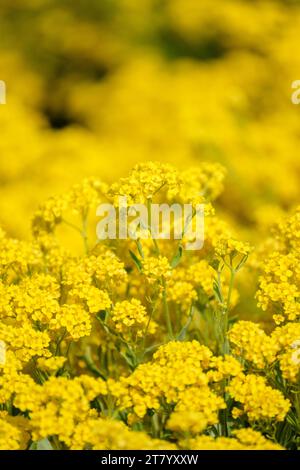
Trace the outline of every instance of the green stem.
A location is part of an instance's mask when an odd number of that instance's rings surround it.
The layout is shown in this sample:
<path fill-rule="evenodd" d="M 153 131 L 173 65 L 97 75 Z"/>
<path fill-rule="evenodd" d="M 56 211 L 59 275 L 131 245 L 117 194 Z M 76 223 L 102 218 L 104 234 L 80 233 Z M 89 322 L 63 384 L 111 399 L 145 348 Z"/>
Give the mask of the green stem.
<path fill-rule="evenodd" d="M 226 306 L 223 316 L 223 333 L 222 331 L 223 337 L 223 354 L 229 354 L 230 351 L 229 344 L 227 336 L 228 330 L 228 318 L 231 302 L 231 300 L 233 289 L 236 271 L 232 268 L 231 269 L 229 287 L 227 299 Z"/>
<path fill-rule="evenodd" d="M 154 238 L 153 237 L 151 227 L 152 229 L 152 212 L 151 214 L 152 199 L 148 199 L 147 202 L 148 220 L 148 229 L 150 233 L 151 237 L 155 250 L 156 254 L 158 255 L 160 254 L 160 250 L 156 239 Z"/>
<path fill-rule="evenodd" d="M 163 301 L 164 311 L 166 323 L 169 339 L 174 339 L 173 330 L 173 329 L 170 316 L 169 307 L 167 300 L 166 282 L 164 278 L 162 281 L 163 289 Z"/>
<path fill-rule="evenodd" d="M 82 229 L 81 234 L 83 239 L 85 251 L 87 254 L 89 250 L 88 242 L 87 229 L 87 212 L 84 212 L 82 216 Z"/>
<path fill-rule="evenodd" d="M 151 418 L 152 425 L 152 429 L 153 437 L 155 438 L 159 438 L 160 436 L 160 429 L 158 416 L 156 412 L 155 411 Z"/>
<path fill-rule="evenodd" d="M 81 357 L 84 361 L 88 369 L 98 377 L 103 378 L 101 379 L 106 380 L 106 378 L 104 375 L 98 368 L 94 362 L 91 356 L 91 352 L 90 347 L 87 347 L 84 355 Z"/>
<path fill-rule="evenodd" d="M 66 328 L 64 332 L 62 335 L 58 340 L 56 344 L 55 354 L 54 355 L 56 356 L 61 354 L 61 350 L 60 348 L 61 344 L 65 337 L 67 333 L 67 332 Z"/>
<path fill-rule="evenodd" d="M 231 299 L 234 283 L 236 271 L 232 268 L 231 267 L 231 271 L 229 287 L 227 299 L 227 312 L 228 310 L 229 312 Z"/>

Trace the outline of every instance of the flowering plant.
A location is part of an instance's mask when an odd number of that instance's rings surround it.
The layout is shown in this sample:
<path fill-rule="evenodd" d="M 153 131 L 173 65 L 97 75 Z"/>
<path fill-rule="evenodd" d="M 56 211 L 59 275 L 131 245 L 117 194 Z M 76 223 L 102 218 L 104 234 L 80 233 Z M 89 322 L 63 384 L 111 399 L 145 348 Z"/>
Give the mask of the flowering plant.
<path fill-rule="evenodd" d="M 0 292 L 0 337 L 6 346 L 6 359 L 1 363 L 0 392 L 0 449 L 37 449 L 46 443 L 54 449 L 228 449 L 297 449 L 300 421 L 299 383 L 300 367 L 299 252 L 300 214 L 299 210 L 279 223 L 272 239 L 278 250 L 257 267 L 260 273 L 257 297 L 260 307 L 273 313 L 276 325 L 268 335 L 257 323 L 234 318 L 234 312 L 238 303 L 237 278 L 248 268 L 246 263 L 253 250 L 249 244 L 240 241 L 232 229 L 215 215 L 214 200 L 222 192 L 223 168 L 204 165 L 180 175 L 172 166 L 152 163 L 136 166 L 129 177 L 109 186 L 97 180 L 85 180 L 60 197 L 51 198 L 39 208 L 32 221 L 33 239 L 27 242 L 8 238 L 2 230 L 0 237 Z M 141 239 L 93 241 L 93 212 L 100 202 L 111 201 L 121 193 L 136 200 L 177 198 L 192 201 L 200 196 L 206 207 L 206 236 L 203 251 L 185 251 L 180 240 Z M 82 249 L 74 254 L 62 246 L 59 230 L 65 227 L 73 231 L 82 239 Z"/>

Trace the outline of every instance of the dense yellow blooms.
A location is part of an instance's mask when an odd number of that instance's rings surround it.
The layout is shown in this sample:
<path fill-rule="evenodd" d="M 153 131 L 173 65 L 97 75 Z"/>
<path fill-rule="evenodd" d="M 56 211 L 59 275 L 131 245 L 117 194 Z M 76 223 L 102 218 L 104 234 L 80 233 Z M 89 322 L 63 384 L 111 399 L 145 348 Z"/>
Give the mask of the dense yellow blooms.
<path fill-rule="evenodd" d="M 89 405 L 90 401 L 100 394 L 106 394 L 106 388 L 100 379 L 96 380 L 89 377 L 85 378 L 84 376 L 73 380 L 69 380 L 64 377 L 51 377 L 42 385 L 32 385 L 31 390 L 32 396 L 28 397 L 24 389 L 18 392 L 15 404 L 23 410 L 28 410 L 30 413 L 30 421 L 33 431 L 33 438 L 36 440 L 45 438 L 48 436 L 55 435 L 59 436 L 60 440 L 70 445 L 71 441 L 71 437 L 77 424 L 84 421 L 90 416 L 94 414 Z"/>
<path fill-rule="evenodd" d="M 292 253 L 285 255 L 279 253 L 275 253 L 270 256 L 264 268 L 265 275 L 260 280 L 260 288 L 257 294 L 259 305 L 263 310 L 267 310 L 270 307 L 277 305 L 281 306 L 282 310 L 279 314 L 274 314 L 274 318 L 277 323 L 283 322 L 286 318 L 291 321 L 296 320 L 299 314 L 300 314 L 297 300 L 299 296 L 298 284 L 299 280 L 298 271 L 298 259 Z"/>
<path fill-rule="evenodd" d="M 283 353 L 280 357 L 279 362 L 283 377 L 288 380 L 295 383 L 299 380 L 300 366 L 300 348 L 295 348 Z"/>
<path fill-rule="evenodd" d="M 218 411 L 227 407 L 223 399 L 211 391 L 209 387 L 192 386 L 178 393 L 178 401 L 173 414 L 171 414 L 169 425 L 170 429 L 186 432 L 200 433 L 210 425 L 218 423 Z M 194 412 L 196 413 L 199 419 L 198 428 L 193 430 L 189 428 L 189 413 Z M 184 412 L 187 412 L 187 422 L 184 418 Z M 178 424 L 178 421 L 181 416 L 181 425 Z M 177 422 L 177 428 L 173 423 Z"/>
<path fill-rule="evenodd" d="M 66 362 L 66 358 L 64 357 L 52 356 L 54 357 L 46 358 L 39 358 L 37 362 L 38 367 L 43 370 L 47 371 L 51 373 L 57 372 L 64 364 Z"/>
<path fill-rule="evenodd" d="M 184 273 L 184 275 L 194 286 L 199 288 L 200 286 L 207 295 L 212 295 L 212 289 L 213 281 L 215 277 L 215 272 L 213 268 L 209 264 L 206 260 L 202 260 L 189 266 L 187 272 Z"/>
<path fill-rule="evenodd" d="M 29 434 L 24 433 L 21 429 L 16 426 L 5 420 L 6 416 L 4 415 L 0 420 L 0 450 L 23 450 L 26 448 L 29 438 Z"/>
<path fill-rule="evenodd" d="M 132 171 L 129 177 L 120 179 L 120 183 L 112 184 L 109 194 L 116 198 L 115 200 L 116 204 L 118 196 L 127 196 L 127 204 L 144 203 L 148 200 L 150 200 L 162 189 L 167 190 L 170 196 L 171 197 L 178 192 L 178 186 L 180 183 L 180 178 L 178 172 L 172 167 L 168 165 L 151 162 L 150 163 L 140 164 L 136 165 Z"/>
<path fill-rule="evenodd" d="M 212 2 L 208 0 L 163 0 L 137 0 L 70 2 L 66 0 L 6 2 L 0 5 L 1 44 L 0 79 L 7 83 L 7 104 L 0 107 L 0 217 L 0 371 L 0 450 L 38 448 L 41 439 L 54 449 L 227 449 L 270 450 L 299 448 L 300 308 L 299 106 L 291 104 L 292 82 L 299 79 L 300 61 L 295 51 L 299 42 L 300 8 L 296 1 L 234 0 Z M 113 203 L 117 213 L 122 195 L 129 203 L 157 203 L 204 204 L 205 242 L 202 250 L 191 252 L 185 249 L 189 236 L 183 233 L 182 240 L 153 240 L 150 227 L 137 229 L 136 235 L 148 234 L 148 240 L 96 240 L 96 209 L 100 203 Z M 22 42 L 14 33 L 22 23 Z"/>
<path fill-rule="evenodd" d="M 139 366 L 129 377 L 121 380 L 120 387 L 116 383 L 112 384 L 112 392 L 117 395 L 121 406 L 125 408 L 132 407 L 134 412 L 141 418 L 145 415 L 147 408 L 159 410 L 164 400 L 168 403 L 176 405 L 168 424 L 169 429 L 181 433 L 193 432 L 198 433 L 203 431 L 207 426 L 218 423 L 218 411 L 226 407 L 224 399 L 209 387 L 209 381 L 219 382 L 225 377 L 241 374 L 241 365 L 233 358 L 228 356 L 224 359 L 213 356 L 209 349 L 194 341 L 192 342 L 170 342 L 165 346 L 160 347 L 153 357 L 152 363 Z M 183 369 L 181 364 L 186 364 Z"/>
<path fill-rule="evenodd" d="M 194 435 L 199 434 L 206 428 L 208 424 L 213 424 L 217 421 L 216 417 L 212 420 L 208 420 L 204 413 L 202 412 L 190 410 L 184 410 L 182 411 L 176 411 L 172 413 L 167 424 L 167 428 L 177 433 L 188 434 Z"/>
<path fill-rule="evenodd" d="M 70 335 L 72 339 L 76 340 L 82 337 L 90 335 L 91 330 L 91 326 L 90 315 L 83 308 L 76 304 L 65 304 L 61 309 L 56 316 L 54 320 L 53 318 L 50 323 L 50 327 L 54 330 L 65 330 L 69 336 Z"/>
<path fill-rule="evenodd" d="M 229 338 L 237 355 L 241 355 L 248 361 L 252 363 L 259 369 L 263 369 L 274 361 L 278 350 L 278 344 L 260 328 L 258 324 L 246 321 L 238 321 L 229 332 Z"/>
<path fill-rule="evenodd" d="M 112 310 L 111 316 L 111 320 L 113 327 L 116 331 L 119 334 L 129 341 L 135 341 L 146 334 L 146 329 L 149 325 L 148 332 L 150 333 L 154 333 L 157 325 L 153 322 L 149 322 L 146 310 L 145 308 L 138 299 L 132 299 L 128 301 L 117 302 Z"/>
<path fill-rule="evenodd" d="M 280 324 L 286 321 L 293 321 L 297 320 L 300 314 L 299 305 L 300 286 L 299 253 L 299 245 L 300 213 L 299 207 L 288 216 L 283 218 L 275 228 L 275 235 L 277 242 L 277 251 L 270 254 L 263 266 L 263 273 L 260 279 L 259 289 L 257 293 L 258 304 L 264 311 L 269 310 L 273 313 L 273 317 L 276 323 Z"/>
<path fill-rule="evenodd" d="M 201 203 L 205 200 L 215 200 L 223 190 L 223 183 L 226 170 L 222 165 L 214 164 L 207 162 L 201 162 L 199 167 L 191 168 L 184 171 L 180 174 L 182 181 L 179 195 L 182 203 Z"/>
<path fill-rule="evenodd" d="M 168 288 L 168 299 L 180 305 L 184 309 L 188 309 L 192 302 L 197 299 L 197 294 L 192 284 L 188 282 L 182 281 L 170 281 Z"/>
<path fill-rule="evenodd" d="M 20 245 L 1 232 L 1 244 L 12 252 L 2 263 L 0 336 L 5 345 L 5 358 L 0 367 L 0 400 L 4 410 L 16 409 L 24 425 L 12 424 L 10 413 L 1 418 L 9 424 L 7 446 L 17 448 L 26 447 L 29 437 L 35 443 L 46 438 L 56 448 L 84 449 L 177 448 L 280 448 L 250 427 L 254 426 L 264 432 L 264 425 L 275 426 L 280 422 L 287 423 L 287 414 L 293 415 L 297 405 L 289 387 L 296 387 L 300 369 L 300 323 L 289 322 L 276 328 L 268 334 L 257 324 L 242 319 L 229 326 L 228 318 L 237 302 L 238 293 L 233 284 L 233 278 L 245 263 L 250 251 L 249 245 L 232 238 L 225 225 L 212 222 L 214 215 L 208 215 L 208 244 L 201 255 L 180 249 L 176 240 L 141 240 L 136 244 L 131 240 L 92 245 L 84 216 L 99 202 L 97 185 L 85 182 L 61 197 L 68 203 L 63 208 L 54 198 L 46 211 L 38 212 L 33 225 L 34 241 Z M 146 171 L 159 174 L 160 166 L 152 163 L 148 166 L 136 167 L 126 183 L 137 187 L 133 197 L 144 198 L 143 184 L 151 196 L 171 198 L 184 187 L 184 183 L 170 165 L 161 172 L 164 183 Z M 69 225 L 63 218 L 73 211 L 83 224 L 81 234 L 84 252 L 75 256 L 65 251 L 57 234 L 58 224 Z M 233 430 L 229 438 L 223 435 L 224 415 L 234 419 Z M 153 438 L 158 428 L 163 429 L 167 440 Z M 159 187 L 160 183 L 169 185 L 168 195 Z M 251 429 L 241 431 L 240 426 L 246 422 Z M 209 437 L 212 432 L 219 436 L 216 440 Z M 145 431 L 137 433 L 135 425 Z M 22 440 L 25 432 L 27 441 Z"/>
<path fill-rule="evenodd" d="M 274 365 L 278 361 L 280 369 L 284 378 L 292 382 L 296 382 L 300 371 L 300 362 L 299 358 L 300 342 L 300 324 L 291 322 L 279 327 L 275 328 L 269 336 L 255 323 L 243 321 L 238 321 L 229 332 L 229 339 L 233 347 L 233 351 L 236 355 L 241 356 L 248 362 L 250 367 L 261 369 L 269 368 Z"/>
<path fill-rule="evenodd" d="M 260 433 L 249 428 L 245 429 L 241 429 L 234 432 L 234 437 L 230 438 L 222 437 L 215 439 L 209 436 L 200 436 L 186 441 L 182 441 L 180 446 L 193 450 L 283 450 L 281 446 L 273 443 L 267 439 Z"/>
<path fill-rule="evenodd" d="M 168 259 L 165 257 L 159 256 L 158 258 L 152 257 L 148 257 L 143 260 L 143 272 L 150 283 L 156 282 L 157 280 L 161 280 L 161 277 L 165 279 L 171 276 L 171 268 Z"/>
<path fill-rule="evenodd" d="M 228 256 L 233 256 L 236 254 L 247 255 L 251 252 L 251 247 L 246 243 L 241 242 L 233 239 L 229 239 L 225 240 L 220 240 L 219 244 L 217 245 L 216 250 L 217 255 L 221 258 Z"/>
<path fill-rule="evenodd" d="M 3 323 L 0 323 L 0 334 L 3 341 L 11 346 L 10 347 L 15 353 L 18 358 L 26 362 L 32 357 L 37 356 L 47 356 L 51 354 L 47 349 L 50 342 L 50 338 L 47 332 L 37 331 L 30 323 L 25 323 L 21 326 L 11 325 Z"/>
<path fill-rule="evenodd" d="M 212 368 L 207 374 L 210 380 L 216 382 L 220 381 L 225 378 L 238 376 L 242 373 L 243 367 L 239 361 L 232 356 L 226 355 L 223 357 L 220 356 L 211 358 L 210 365 Z"/>
<path fill-rule="evenodd" d="M 283 326 L 277 328 L 273 331 L 272 336 L 273 340 L 277 343 L 280 349 L 280 353 L 278 354 L 279 362 L 280 369 L 284 378 L 292 382 L 297 383 L 299 378 L 300 368 L 299 354 L 300 344 L 300 324 L 291 322 Z"/>
<path fill-rule="evenodd" d="M 242 405 L 244 413 L 246 413 L 250 421 L 275 419 L 278 421 L 283 421 L 290 407 L 289 401 L 285 399 L 279 390 L 275 390 L 268 386 L 264 377 L 249 374 L 233 378 L 228 388 L 229 393 L 236 401 Z"/>
<path fill-rule="evenodd" d="M 77 425 L 72 440 L 71 449 L 104 450 L 134 450 L 141 449 L 146 450 L 150 449 L 157 450 L 172 450 L 176 449 L 176 446 L 164 440 L 152 439 L 145 433 L 142 432 L 132 431 L 126 427 L 123 423 L 109 419 L 99 419 L 91 418 Z"/>

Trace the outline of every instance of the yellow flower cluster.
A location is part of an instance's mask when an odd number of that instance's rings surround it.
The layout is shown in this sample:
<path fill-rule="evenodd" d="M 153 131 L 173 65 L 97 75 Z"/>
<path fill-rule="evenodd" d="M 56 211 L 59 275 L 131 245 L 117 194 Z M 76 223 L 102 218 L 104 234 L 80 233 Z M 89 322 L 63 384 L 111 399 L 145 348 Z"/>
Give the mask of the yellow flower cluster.
<path fill-rule="evenodd" d="M 39 322 L 42 324 L 47 324 L 55 315 L 59 310 L 59 285 L 54 277 L 41 273 L 36 273 L 29 277 L 24 277 L 18 285 L 3 286 L 3 290 L 10 296 L 9 309 L 17 322 L 22 323 L 28 321 Z M 3 308 L 3 317 L 7 316 L 6 312 Z"/>
<path fill-rule="evenodd" d="M 240 241 L 233 239 L 230 238 L 225 240 L 220 240 L 217 246 L 216 247 L 216 251 L 217 255 L 221 258 L 227 257 L 233 257 L 236 255 L 241 255 L 248 256 L 251 251 L 251 247 L 248 243 L 244 243 Z"/>
<path fill-rule="evenodd" d="M 299 106 L 291 102 L 292 92 L 299 100 L 299 90 L 290 87 L 300 70 L 300 58 L 294 51 L 299 42 L 300 6 L 298 1 L 217 0 L 213 9 L 211 0 L 163 0 L 137 0 L 74 2 L 66 0 L 4 2 L 0 6 L 1 45 L 0 79 L 7 81 L 7 104 L 0 111 L 0 212 L 5 231 L 0 232 L 0 449 L 38 448 L 40 438 L 56 449 L 173 449 L 260 449 L 299 448 L 300 309 Z M 118 196 L 126 196 L 129 203 L 205 204 L 205 241 L 203 249 L 192 253 L 184 249 L 187 236 L 180 240 L 136 240 L 96 241 L 96 207 L 101 202 L 118 204 Z M 16 41 L 16 25 L 22 25 L 22 41 Z M 33 240 L 27 235 L 31 217 Z"/>
<path fill-rule="evenodd" d="M 179 195 L 182 202 L 187 203 L 201 204 L 205 201 L 213 201 L 223 192 L 223 182 L 225 175 L 225 169 L 222 165 L 208 162 L 201 162 L 198 167 L 188 169 L 181 173 L 182 183 Z"/>
<path fill-rule="evenodd" d="M 278 223 L 277 232 L 277 236 L 280 242 L 284 245 L 286 249 L 290 249 L 292 251 L 299 249 L 300 241 L 300 206 L 298 206 L 290 216 L 285 218 Z"/>
<path fill-rule="evenodd" d="M 99 418 L 101 419 L 90 418 L 83 422 L 79 423 L 76 427 L 72 440 L 71 449 L 74 450 L 82 449 L 91 450 L 142 450 L 172 450 L 176 449 L 176 446 L 167 441 L 156 439 L 152 439 L 145 433 L 130 430 L 124 423 L 110 419 Z"/>
<path fill-rule="evenodd" d="M 263 310 L 267 310 L 269 306 L 280 313 L 274 313 L 274 320 L 279 324 L 283 322 L 287 319 L 290 321 L 297 319 L 300 314 L 298 302 L 299 293 L 299 289 L 298 285 L 300 277 L 298 273 L 298 258 L 292 253 L 285 255 L 278 253 L 274 253 L 268 260 L 264 269 L 264 274 L 260 279 L 260 287 L 257 293 L 259 305 Z"/>
<path fill-rule="evenodd" d="M 21 430 L 20 427 L 13 425 L 13 419 L 11 419 L 11 422 L 5 420 L 6 416 L 5 413 L 1 412 L 0 425 L 0 450 L 25 450 L 29 439 L 29 434 Z"/>
<path fill-rule="evenodd" d="M 23 411 L 29 411 L 32 430 L 33 439 L 37 440 L 45 438 L 49 436 L 58 436 L 60 440 L 68 445 L 71 445 L 71 439 L 75 428 L 78 423 L 83 422 L 90 416 L 92 417 L 95 413 L 90 408 L 90 402 L 98 395 L 107 393 L 105 383 L 98 379 L 97 380 L 90 377 L 86 380 L 84 376 L 69 381 L 66 377 L 51 377 L 41 386 L 32 382 L 30 389 L 30 395 L 28 395 L 28 389 L 19 390 L 14 401 L 15 405 Z"/>
<path fill-rule="evenodd" d="M 213 297 L 213 285 L 216 273 L 212 266 L 205 260 L 197 261 L 193 263 L 189 263 L 185 266 L 181 266 L 172 272 L 172 276 L 167 280 L 167 293 L 169 300 L 181 306 L 187 311 L 193 302 L 197 300 L 198 296 L 198 293 L 203 293 L 209 297 Z"/>
<path fill-rule="evenodd" d="M 210 382 L 220 382 L 222 379 L 241 374 L 242 367 L 234 358 L 229 356 L 224 358 L 214 357 L 208 348 L 200 345 L 197 341 L 187 342 L 179 342 L 173 341 L 164 346 L 161 346 L 153 356 L 153 361 L 139 366 L 129 377 L 121 378 L 119 383 L 112 383 L 110 386 L 113 394 L 118 397 L 119 405 L 125 409 L 132 408 L 134 412 L 140 419 L 144 417 L 148 408 L 159 411 L 164 401 L 175 406 L 174 411 L 171 415 L 168 424 L 169 429 L 181 433 L 193 432 L 197 433 L 201 432 L 209 426 L 218 422 L 218 411 L 227 407 L 222 397 L 210 387 Z"/>
<path fill-rule="evenodd" d="M 207 243 L 201 252 L 188 252 L 178 240 L 113 240 L 93 243 L 89 216 L 102 197 L 109 199 L 128 191 L 133 201 L 141 201 L 155 196 L 159 202 L 189 198 L 195 202 L 198 190 L 205 201 L 215 198 L 222 183 L 223 170 L 218 166 L 202 165 L 203 175 L 195 172 L 188 187 L 188 174 L 178 172 L 170 165 L 152 164 L 135 167 L 129 177 L 107 189 L 102 184 L 89 180 L 45 204 L 34 216 L 32 242 L 18 242 L 0 231 L 0 243 L 4 251 L 1 255 L 0 312 L 0 334 L 2 359 L 0 363 L 0 404 L 5 413 L 0 418 L 4 432 L 3 447 L 18 449 L 39 446 L 39 441 L 47 440 L 49 446 L 56 449 L 149 449 L 202 448 L 270 449 L 295 447 L 298 406 L 297 397 L 300 366 L 300 324 L 295 317 L 285 316 L 285 323 L 267 333 L 261 325 L 244 320 L 236 321 L 232 313 L 237 306 L 238 291 L 233 281 L 250 254 L 250 246 L 233 237 L 229 226 L 210 213 L 207 217 Z M 67 251 L 63 244 L 65 231 L 73 230 L 84 247 Z M 281 258 L 288 261 L 293 253 L 286 253 L 284 226 L 275 235 Z M 292 275 L 280 273 L 281 282 L 297 281 L 297 265 L 293 264 Z M 245 279 L 241 278 L 240 292 L 242 297 Z"/>
<path fill-rule="evenodd" d="M 173 197 L 178 191 L 178 186 L 180 183 L 180 177 L 178 172 L 170 165 L 153 162 L 150 162 L 136 165 L 129 176 L 126 178 L 121 178 L 120 182 L 112 184 L 108 194 L 113 197 L 116 204 L 118 203 L 118 196 L 127 196 L 127 204 L 144 203 L 148 200 L 152 200 L 155 195 L 161 190 L 165 190 L 169 193 L 169 197 Z"/>
<path fill-rule="evenodd" d="M 243 367 L 237 359 L 232 356 L 228 355 L 212 357 L 210 363 L 212 369 L 207 372 L 207 377 L 208 375 L 210 381 L 216 382 L 220 381 L 225 378 L 236 377 L 242 374 Z"/>
<path fill-rule="evenodd" d="M 63 366 L 66 361 L 66 357 L 52 356 L 54 357 L 47 358 L 43 358 L 43 357 L 38 359 L 37 364 L 38 368 L 46 371 L 52 373 L 57 372 Z"/>
<path fill-rule="evenodd" d="M 73 211 L 85 219 L 90 208 L 96 207 L 102 201 L 107 190 L 107 186 L 99 180 L 85 179 L 81 185 L 75 185 L 69 192 L 57 197 L 52 197 L 45 202 L 35 213 L 32 223 L 34 234 L 38 235 L 44 232 L 53 232 L 58 224 L 62 222 L 66 210 Z"/>
<path fill-rule="evenodd" d="M 273 331 L 272 336 L 274 340 L 278 345 L 280 349 L 280 354 L 278 354 L 280 368 L 284 378 L 296 384 L 299 378 L 300 370 L 299 352 L 300 348 L 300 323 L 294 323 L 292 322 L 277 328 Z"/>
<path fill-rule="evenodd" d="M 216 274 L 213 268 L 209 264 L 206 260 L 201 260 L 189 266 L 187 271 L 185 274 L 186 279 L 193 284 L 197 288 L 201 287 L 206 294 L 210 296 L 213 292 L 212 288 L 214 279 Z"/>
<path fill-rule="evenodd" d="M 148 326 L 148 332 L 152 334 L 155 332 L 157 325 L 153 322 L 149 321 L 145 307 L 141 303 L 138 299 L 132 299 L 128 301 L 117 302 L 112 310 L 111 317 L 111 322 L 113 327 L 116 331 L 119 334 L 130 342 L 135 342 L 139 338 L 143 337 L 146 333 L 146 329 Z"/>
<path fill-rule="evenodd" d="M 233 348 L 233 352 L 237 355 L 249 362 L 248 366 L 263 370 L 274 366 L 277 360 L 283 377 L 289 381 L 293 382 L 297 382 L 300 370 L 300 324 L 291 322 L 279 327 L 275 328 L 269 336 L 255 323 L 243 321 L 238 321 L 229 332 L 228 336 Z"/>
<path fill-rule="evenodd" d="M 39 331 L 33 328 L 28 322 L 21 326 L 11 325 L 1 322 L 0 325 L 0 336 L 3 341 L 10 346 L 10 349 L 14 351 L 17 358 L 25 362 L 26 362 L 35 356 L 49 356 L 50 354 L 48 348 L 50 341 L 49 334 L 45 331 Z"/>
<path fill-rule="evenodd" d="M 259 326 L 260 325 L 247 321 L 238 321 L 232 328 L 229 333 L 229 339 L 233 346 L 235 354 L 241 356 L 258 368 L 263 369 L 269 364 L 275 361 L 277 350 L 278 352 L 278 345 L 274 339 L 266 334 Z"/>
<path fill-rule="evenodd" d="M 228 387 L 228 391 L 230 394 L 242 407 L 243 412 L 246 413 L 250 421 L 266 420 L 275 419 L 278 421 L 283 421 L 290 408 L 290 402 L 286 399 L 284 397 L 280 391 L 272 388 L 268 385 L 264 377 L 249 374 L 247 375 L 241 375 L 233 379 Z"/>
<path fill-rule="evenodd" d="M 176 304 L 179 304 L 186 311 L 192 303 L 197 299 L 197 294 L 192 284 L 188 282 L 179 280 L 177 281 L 174 280 L 169 283 L 167 295 L 168 295 L 168 299 Z"/>
<path fill-rule="evenodd" d="M 143 272 L 147 278 L 148 282 L 153 283 L 159 280 L 169 278 L 171 275 L 171 268 L 168 259 L 165 257 L 159 256 L 158 258 L 152 257 L 148 257 L 143 260 Z"/>
<path fill-rule="evenodd" d="M 23 274 L 33 267 L 40 266 L 42 261 L 42 257 L 40 252 L 36 243 L 24 242 L 7 237 L 3 233 L 0 239 L 0 245 L 1 249 L 0 256 L 0 267 L 1 277 L 9 277 L 10 281 L 20 274 Z"/>
<path fill-rule="evenodd" d="M 276 253 L 270 254 L 263 267 L 263 273 L 260 279 L 259 288 L 257 293 L 258 305 L 265 311 L 270 310 L 276 323 L 280 324 L 286 321 L 293 321 L 297 320 L 300 314 L 299 303 L 300 292 L 299 245 L 300 213 L 300 209 L 298 208 L 289 216 L 284 218 L 279 223 L 275 229 L 275 235 L 278 245 Z"/>
<path fill-rule="evenodd" d="M 299 379 L 300 367 L 300 347 L 296 347 L 282 354 L 279 361 L 281 371 L 284 378 L 293 383 L 297 383 Z"/>
<path fill-rule="evenodd" d="M 69 336 L 70 335 L 72 339 L 76 340 L 82 337 L 90 335 L 91 329 L 91 325 L 90 316 L 88 312 L 83 309 L 80 305 L 76 304 L 67 304 L 62 306 L 55 318 L 51 320 L 49 325 L 51 329 L 56 330 L 65 330 Z"/>
<path fill-rule="evenodd" d="M 245 429 L 241 429 L 234 432 L 234 438 L 220 437 L 216 439 L 209 436 L 200 436 L 190 440 L 182 441 L 180 445 L 184 448 L 187 448 L 191 450 L 284 450 L 281 446 L 267 439 L 260 433 L 250 428 Z"/>
<path fill-rule="evenodd" d="M 214 416 L 214 419 L 207 419 L 207 415 L 200 411 L 195 411 L 187 409 L 182 411 L 174 411 L 171 415 L 169 419 L 167 424 L 167 428 L 176 433 L 183 434 L 187 434 L 196 435 L 202 433 L 209 424 L 216 424 L 217 420 L 216 416 Z"/>
<path fill-rule="evenodd" d="M 210 425 L 217 424 L 218 422 L 218 411 L 227 407 L 223 399 L 210 390 L 210 388 L 204 386 L 200 387 L 197 385 L 195 386 L 191 386 L 183 390 L 178 392 L 178 401 L 174 413 L 171 414 L 168 427 L 174 431 L 185 433 L 191 433 L 198 434 L 204 430 Z M 193 411 L 199 419 L 197 426 L 194 420 L 194 425 L 190 428 L 191 420 L 196 418 L 191 418 Z"/>

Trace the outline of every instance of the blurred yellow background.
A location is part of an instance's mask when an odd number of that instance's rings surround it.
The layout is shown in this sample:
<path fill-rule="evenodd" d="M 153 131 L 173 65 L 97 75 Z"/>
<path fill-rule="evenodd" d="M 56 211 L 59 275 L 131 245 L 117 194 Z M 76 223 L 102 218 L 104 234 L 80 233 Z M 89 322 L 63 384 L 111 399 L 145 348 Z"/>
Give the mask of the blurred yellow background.
<path fill-rule="evenodd" d="M 150 160 L 169 161 L 181 168 L 204 160 L 221 162 L 227 169 L 225 190 L 218 203 L 220 211 L 251 238 L 257 238 L 266 231 L 279 215 L 299 202 L 300 159 L 298 155 L 300 132 L 300 107 L 291 103 L 291 83 L 300 77 L 300 57 L 298 52 L 300 24 L 300 1 L 219 0 L 69 0 L 0 0 L 0 78 L 7 84 L 7 104 L 0 107 L 0 222 L 10 235 L 29 237 L 30 218 L 34 210 L 46 197 L 63 191 L 86 176 L 95 176 L 111 182 L 127 172 L 135 162 Z"/>

